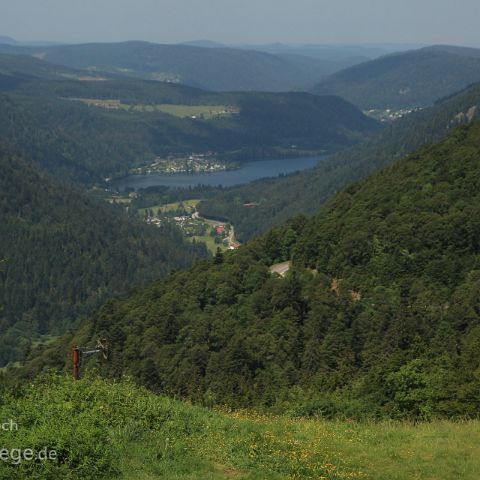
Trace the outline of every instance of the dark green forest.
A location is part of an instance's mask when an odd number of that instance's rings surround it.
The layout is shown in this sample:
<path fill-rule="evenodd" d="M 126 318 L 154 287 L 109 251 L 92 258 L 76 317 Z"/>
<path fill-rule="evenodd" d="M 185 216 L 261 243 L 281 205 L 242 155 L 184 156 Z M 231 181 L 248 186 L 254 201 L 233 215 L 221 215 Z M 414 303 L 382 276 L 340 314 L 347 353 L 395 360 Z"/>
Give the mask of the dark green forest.
<path fill-rule="evenodd" d="M 336 94 L 365 110 L 374 109 L 395 109 L 425 107 L 429 106 L 439 99 L 462 89 L 473 83 L 480 81 L 480 49 L 445 46 L 435 46 L 406 52 L 392 54 L 348 68 L 325 78 L 316 85 L 312 91 L 317 94 Z"/>
<path fill-rule="evenodd" d="M 210 405 L 225 403 L 236 407 L 260 407 L 304 415 L 316 414 L 325 416 L 418 418 L 475 416 L 478 412 L 480 393 L 478 348 L 480 343 L 480 122 L 458 128 L 439 144 L 426 147 L 398 161 L 362 182 L 355 183 L 333 197 L 314 218 L 297 217 L 232 253 L 220 254 L 210 261 L 203 261 L 123 300 L 111 300 L 74 335 L 53 346 L 41 347 L 23 373 L 31 374 L 46 366 L 58 366 L 66 356 L 66 347 L 73 341 L 83 344 L 105 336 L 111 343 L 112 354 L 109 364 L 97 366 L 104 374 L 116 377 L 128 373 L 153 390 Z M 269 266 L 291 259 L 293 265 L 284 278 L 269 272 Z"/>
<path fill-rule="evenodd" d="M 199 206 L 200 212 L 209 217 L 228 218 L 235 226 L 236 234 L 240 241 L 244 242 L 267 231 L 272 227 L 280 225 L 297 213 L 314 214 L 332 195 L 352 182 L 364 178 L 383 167 L 426 144 L 441 139 L 446 133 L 460 124 L 471 121 L 480 114 L 480 84 L 476 84 L 456 94 L 441 100 L 434 106 L 398 120 L 389 125 L 381 132 L 362 143 L 324 159 L 314 169 L 283 177 L 256 181 L 249 184 L 222 190 L 215 194 L 210 193 Z M 255 208 L 244 208 L 245 203 L 256 203 Z"/>
<path fill-rule="evenodd" d="M 190 265 L 195 258 L 208 255 L 203 245 L 192 245 L 185 242 L 180 231 L 169 225 L 158 228 L 150 227 L 126 215 L 122 209 L 95 201 L 70 185 L 59 183 L 50 176 L 2 146 L 0 152 L 0 257 L 2 264 L 0 281 L 0 365 L 19 359 L 28 352 L 32 339 L 44 334 L 58 334 L 73 326 L 79 318 L 90 314 L 109 298 L 124 294 L 136 286 L 143 285 L 166 275 L 169 271 Z"/>

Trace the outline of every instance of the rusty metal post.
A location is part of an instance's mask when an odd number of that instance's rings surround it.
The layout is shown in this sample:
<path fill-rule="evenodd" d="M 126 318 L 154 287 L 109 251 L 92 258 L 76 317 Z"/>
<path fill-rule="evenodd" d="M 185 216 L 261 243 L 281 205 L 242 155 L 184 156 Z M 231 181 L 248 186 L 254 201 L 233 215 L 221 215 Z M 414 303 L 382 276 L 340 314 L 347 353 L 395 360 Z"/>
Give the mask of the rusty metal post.
<path fill-rule="evenodd" d="M 78 346 L 74 345 L 72 348 L 72 353 L 73 371 L 73 375 L 75 379 L 75 380 L 79 380 L 79 350 Z"/>

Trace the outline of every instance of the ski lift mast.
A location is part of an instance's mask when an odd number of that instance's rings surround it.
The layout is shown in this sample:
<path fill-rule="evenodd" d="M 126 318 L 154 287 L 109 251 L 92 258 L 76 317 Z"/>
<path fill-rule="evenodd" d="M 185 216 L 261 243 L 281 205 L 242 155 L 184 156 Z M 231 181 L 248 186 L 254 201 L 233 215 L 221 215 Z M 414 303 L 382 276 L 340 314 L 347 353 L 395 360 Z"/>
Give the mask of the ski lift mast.
<path fill-rule="evenodd" d="M 106 360 L 108 359 L 108 343 L 106 339 L 102 339 L 97 342 L 96 347 L 82 347 L 75 345 L 72 346 L 73 377 L 77 380 L 81 379 L 80 378 L 80 371 L 79 373 L 80 366 L 84 358 L 96 354 L 101 354 L 103 359 Z"/>

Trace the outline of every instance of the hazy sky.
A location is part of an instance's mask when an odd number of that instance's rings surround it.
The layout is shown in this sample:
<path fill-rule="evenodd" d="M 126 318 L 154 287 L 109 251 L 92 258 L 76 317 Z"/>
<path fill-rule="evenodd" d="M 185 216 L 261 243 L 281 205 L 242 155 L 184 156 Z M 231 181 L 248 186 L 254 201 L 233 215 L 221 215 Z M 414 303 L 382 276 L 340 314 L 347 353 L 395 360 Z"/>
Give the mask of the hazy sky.
<path fill-rule="evenodd" d="M 7 35 L 22 40 L 51 40 L 69 42 L 100 41 L 114 41 L 136 39 L 172 43 L 190 40 L 207 39 L 230 43 L 269 43 L 273 42 L 298 43 L 444 43 L 480 46 L 480 0 L 246 0 L 0 0 L 0 35 Z"/>

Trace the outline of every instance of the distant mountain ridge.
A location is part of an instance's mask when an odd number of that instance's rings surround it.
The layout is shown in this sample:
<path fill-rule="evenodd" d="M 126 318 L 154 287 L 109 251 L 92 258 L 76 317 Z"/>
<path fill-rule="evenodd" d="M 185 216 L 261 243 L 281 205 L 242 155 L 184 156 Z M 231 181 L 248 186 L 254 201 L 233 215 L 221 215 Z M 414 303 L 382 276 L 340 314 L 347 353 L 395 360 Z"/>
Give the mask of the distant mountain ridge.
<path fill-rule="evenodd" d="M 79 70 L 60 65 L 56 65 L 28 55 L 0 54 L 0 73 L 5 81 L 9 77 L 13 83 L 17 82 L 19 84 L 25 81 L 33 81 L 37 79 L 50 80 L 73 80 L 88 79 L 93 80 L 98 79 L 102 79 L 102 75 L 98 74 Z M 3 88 L 0 83 L 0 90 Z"/>
<path fill-rule="evenodd" d="M 328 61 L 291 54 L 286 57 L 259 51 L 219 46 L 215 48 L 202 46 L 157 44 L 137 41 L 118 43 L 97 43 L 43 47 L 8 45 L 0 45 L 0 52 L 14 54 L 34 55 L 49 62 L 75 68 L 107 72 L 151 80 L 160 80 L 184 84 L 214 91 L 254 90 L 267 91 L 285 91 L 312 84 L 323 76 L 341 68 Z"/>
<path fill-rule="evenodd" d="M 19 43 L 14 39 L 10 37 L 4 36 L 0 36 L 0 44 L 9 44 L 14 45 Z"/>
<path fill-rule="evenodd" d="M 0 36 L 0 45 L 8 45 L 22 47 L 37 47 L 44 46 L 60 45 L 60 42 L 38 41 L 19 41 L 13 38 L 6 36 Z"/>
<path fill-rule="evenodd" d="M 394 109 L 424 107 L 431 105 L 437 100 L 462 89 L 473 83 L 480 81 L 480 49 L 449 46 L 433 46 L 411 51 L 387 55 L 371 61 L 357 65 L 336 73 L 320 81 L 312 91 L 317 94 L 337 94 L 350 101 L 364 110 L 375 109 Z"/>

